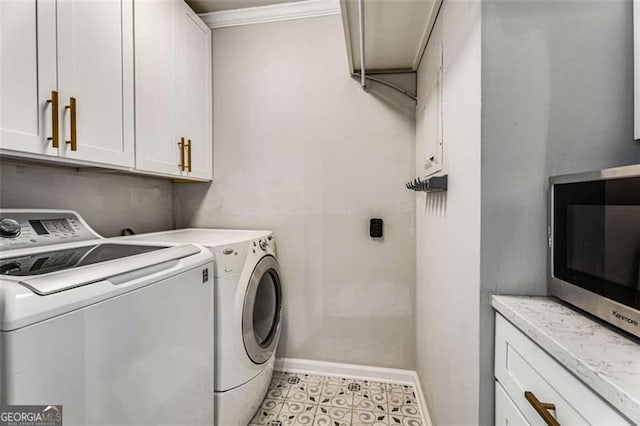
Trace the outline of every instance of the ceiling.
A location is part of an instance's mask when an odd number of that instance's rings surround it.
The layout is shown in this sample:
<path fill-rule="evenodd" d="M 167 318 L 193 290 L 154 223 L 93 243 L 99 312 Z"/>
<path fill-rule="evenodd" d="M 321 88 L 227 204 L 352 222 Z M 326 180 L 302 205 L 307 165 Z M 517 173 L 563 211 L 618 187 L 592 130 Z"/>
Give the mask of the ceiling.
<path fill-rule="evenodd" d="M 296 1 L 303 1 L 301 0 L 185 0 L 196 13 L 205 13 L 224 10 L 239 9 L 250 7 L 256 7 Z"/>

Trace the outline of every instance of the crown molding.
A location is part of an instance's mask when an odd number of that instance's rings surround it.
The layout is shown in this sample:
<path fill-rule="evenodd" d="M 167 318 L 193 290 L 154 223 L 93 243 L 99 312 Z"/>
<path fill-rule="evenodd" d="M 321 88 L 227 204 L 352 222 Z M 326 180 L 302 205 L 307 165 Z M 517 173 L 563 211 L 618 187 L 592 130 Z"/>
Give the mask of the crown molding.
<path fill-rule="evenodd" d="M 210 29 L 265 23 L 297 19 L 302 19 L 340 14 L 340 7 L 339 0 L 304 0 L 258 7 L 219 11 L 201 14 L 199 16 Z"/>

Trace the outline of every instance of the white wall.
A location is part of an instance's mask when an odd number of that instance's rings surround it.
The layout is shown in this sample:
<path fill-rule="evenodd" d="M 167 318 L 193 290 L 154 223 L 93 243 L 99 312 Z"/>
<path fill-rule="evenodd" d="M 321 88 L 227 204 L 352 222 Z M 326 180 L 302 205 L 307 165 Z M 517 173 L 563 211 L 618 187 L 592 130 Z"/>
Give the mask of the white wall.
<path fill-rule="evenodd" d="M 164 230 L 174 228 L 173 217 L 172 183 L 166 180 L 96 171 L 79 171 L 73 168 L 47 166 L 1 160 L 0 165 L 0 208 L 33 208 L 70 209 L 78 211 L 97 232 L 105 236 L 118 236 L 123 228 L 131 228 L 140 233 Z"/>
<path fill-rule="evenodd" d="M 443 114 L 444 170 L 449 176 L 449 189 L 447 193 L 417 194 L 416 199 L 417 280 L 416 307 L 416 366 L 434 425 L 478 424 L 478 404 L 479 333 L 478 326 L 480 281 L 480 139 L 481 135 L 480 22 L 480 2 L 464 2 L 444 1 L 418 74 L 419 102 L 424 102 L 424 78 L 431 70 L 425 66 L 436 44 L 443 42 Z M 416 138 L 416 169 L 418 174 L 424 173 L 422 135 L 421 131 Z"/>
<path fill-rule="evenodd" d="M 493 422 L 493 312 L 490 306 L 490 294 L 546 294 L 546 196 L 548 176 L 630 164 L 640 162 L 640 145 L 633 140 L 633 55 L 632 4 L 631 0 L 599 0 L 585 2 L 563 1 L 483 1 L 482 33 L 482 240 L 481 353 L 480 424 Z"/>
<path fill-rule="evenodd" d="M 408 114 L 363 91 L 349 76 L 340 16 L 324 17 L 213 30 L 214 118 L 214 183 L 210 185 L 175 185 L 175 207 L 178 226 L 265 228 L 274 230 L 283 274 L 286 315 L 279 356 L 405 368 L 414 368 L 414 292 L 415 254 L 413 194 L 403 186 L 413 175 L 414 125 L 413 111 Z M 375 242 L 367 236 L 370 217 L 384 218 L 385 240 Z"/>
<path fill-rule="evenodd" d="M 481 26 L 478 2 L 445 2 L 429 44 L 444 40 L 444 119 L 445 159 L 451 187 L 446 195 L 418 195 L 417 226 L 417 366 L 435 424 L 493 424 L 493 312 L 490 305 L 491 294 L 546 294 L 546 204 L 547 176 L 636 163 L 640 160 L 640 145 L 633 141 L 633 85 L 631 0 L 581 2 L 482 1 Z M 416 145 L 416 158 L 421 159 L 420 144 Z M 420 75 L 430 71 L 421 68 Z"/>

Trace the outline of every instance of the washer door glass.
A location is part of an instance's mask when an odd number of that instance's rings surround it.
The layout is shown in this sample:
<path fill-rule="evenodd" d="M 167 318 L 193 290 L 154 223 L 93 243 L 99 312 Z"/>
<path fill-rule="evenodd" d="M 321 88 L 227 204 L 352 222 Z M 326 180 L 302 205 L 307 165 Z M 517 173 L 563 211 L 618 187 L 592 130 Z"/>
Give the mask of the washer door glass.
<path fill-rule="evenodd" d="M 276 348 L 280 331 L 280 323 L 282 311 L 282 300 L 279 267 L 276 259 L 271 256 L 265 256 L 257 265 L 250 279 L 245 296 L 243 311 L 243 336 L 245 348 L 252 361 L 258 364 L 266 362 L 274 352 Z"/>
<path fill-rule="evenodd" d="M 253 324 L 256 341 L 259 345 L 263 347 L 267 345 L 276 325 L 278 302 L 277 286 L 273 271 L 267 271 L 260 279 L 256 293 L 256 298 L 254 303 L 253 316 Z"/>

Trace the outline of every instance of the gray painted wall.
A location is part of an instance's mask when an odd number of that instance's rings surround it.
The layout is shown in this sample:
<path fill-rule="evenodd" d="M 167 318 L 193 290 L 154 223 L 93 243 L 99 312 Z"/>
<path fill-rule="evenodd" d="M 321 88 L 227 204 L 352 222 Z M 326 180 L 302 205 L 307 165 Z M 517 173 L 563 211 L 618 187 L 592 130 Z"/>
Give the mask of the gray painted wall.
<path fill-rule="evenodd" d="M 632 4 L 630 0 L 595 1 L 482 1 L 482 209 L 480 351 L 480 424 L 493 424 L 493 314 L 490 304 L 490 294 L 546 294 L 546 193 L 548 176 L 630 164 L 640 161 L 640 147 L 633 139 L 633 81 Z"/>
<path fill-rule="evenodd" d="M 416 366 L 433 421 L 435 425 L 477 424 L 478 402 L 479 331 L 478 326 L 480 283 L 480 194 L 481 80 L 480 76 L 481 34 L 480 22 L 481 10 L 479 2 L 444 1 L 418 74 L 419 102 L 416 119 L 421 120 L 421 106 L 425 100 L 425 76 L 432 71 L 425 64 L 432 63 L 431 58 L 440 54 L 432 47 L 442 42 L 443 60 L 443 105 L 444 173 L 449 174 L 449 189 L 446 193 L 432 194 L 416 193 L 417 288 L 416 293 Z M 424 175 L 424 148 L 427 135 L 419 121 L 416 137 L 416 170 L 419 175 Z"/>
<path fill-rule="evenodd" d="M 210 185 L 177 185 L 174 189 L 177 226 L 261 228 L 274 229 L 283 276 L 285 304 L 285 322 L 278 356 L 414 369 L 414 314 L 415 268 L 414 197 L 403 185 L 413 177 L 414 111 L 393 107 L 394 98 L 382 100 L 363 91 L 348 74 L 346 50 L 340 15 L 213 30 L 214 120 L 214 183 Z M 382 217 L 385 222 L 385 240 L 376 242 L 367 236 L 370 217 Z"/>
<path fill-rule="evenodd" d="M 138 176 L 92 171 L 79 171 L 73 168 L 49 166 L 4 160 L 0 162 L 0 208 L 33 208 L 70 209 L 78 211 L 97 232 L 104 236 L 120 235 L 121 229 L 129 227 L 140 233 L 171 229 L 174 225 L 173 214 L 172 185 L 171 181 Z"/>

